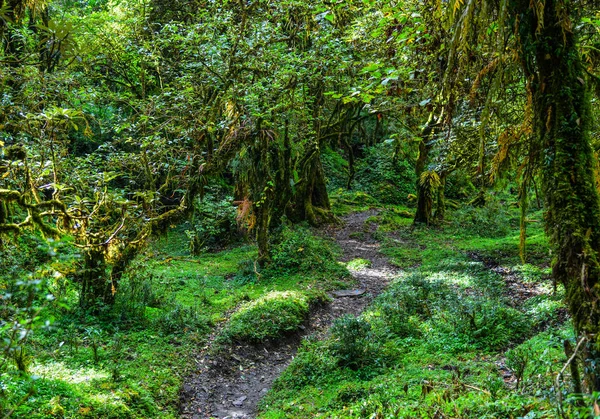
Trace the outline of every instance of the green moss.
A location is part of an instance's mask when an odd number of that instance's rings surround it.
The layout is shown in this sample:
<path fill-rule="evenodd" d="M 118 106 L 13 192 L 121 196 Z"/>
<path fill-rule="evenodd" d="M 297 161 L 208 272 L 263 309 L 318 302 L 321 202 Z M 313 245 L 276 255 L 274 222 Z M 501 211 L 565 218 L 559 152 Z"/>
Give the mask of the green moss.
<path fill-rule="evenodd" d="M 242 305 L 236 312 L 232 314 L 221 335 L 221 339 L 231 339 L 244 341 L 257 342 L 279 337 L 285 334 L 296 330 L 304 322 L 309 311 L 309 298 L 303 293 L 291 291 L 285 292 L 271 292 L 251 302 Z"/>
<path fill-rule="evenodd" d="M 341 188 L 330 193 L 330 200 L 334 214 L 338 216 L 342 216 L 347 215 L 353 212 L 365 211 L 371 208 L 380 206 L 379 202 L 369 194 L 362 191 L 349 191 Z"/>

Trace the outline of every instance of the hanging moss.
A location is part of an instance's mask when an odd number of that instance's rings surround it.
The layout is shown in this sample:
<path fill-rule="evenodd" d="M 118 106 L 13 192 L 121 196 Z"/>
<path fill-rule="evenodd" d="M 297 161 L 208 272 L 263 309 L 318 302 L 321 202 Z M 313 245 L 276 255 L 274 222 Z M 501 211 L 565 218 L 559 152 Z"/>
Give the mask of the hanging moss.
<path fill-rule="evenodd" d="M 546 201 L 546 228 L 553 250 L 553 276 L 565 286 L 566 298 L 577 332 L 593 342 L 600 338 L 600 271 L 598 256 L 600 249 L 600 209 L 593 171 L 593 153 L 589 142 L 590 102 L 574 29 L 572 4 L 559 0 L 547 0 L 542 3 L 543 10 L 532 10 L 529 0 L 516 0 L 509 3 L 510 14 L 514 17 L 513 26 L 518 29 L 523 67 L 534 94 L 535 130 L 536 145 L 541 154 L 543 189 Z M 590 391 L 600 391 L 600 346 L 591 343 L 585 350 L 586 381 Z"/>

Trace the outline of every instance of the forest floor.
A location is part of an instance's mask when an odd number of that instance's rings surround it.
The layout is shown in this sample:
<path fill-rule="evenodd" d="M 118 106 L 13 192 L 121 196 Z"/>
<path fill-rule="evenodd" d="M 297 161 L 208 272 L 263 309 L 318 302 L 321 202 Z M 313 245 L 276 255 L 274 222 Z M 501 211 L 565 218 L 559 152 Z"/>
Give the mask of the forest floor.
<path fill-rule="evenodd" d="M 549 248 L 540 222 L 529 223 L 526 265 L 519 259 L 519 210 L 511 207 L 466 208 L 450 212 L 446 223 L 430 227 L 413 227 L 411 208 L 360 201 L 347 203 L 340 199 L 333 206 L 342 223 L 315 231 L 303 226 L 281 227 L 282 245 L 273 249 L 274 268 L 255 273 L 256 246 L 241 242 L 219 251 L 190 255 L 185 224 L 176 226 L 139 256 L 123 284 L 115 307 L 101 319 L 67 308 L 54 308 L 55 326 L 32 337 L 30 344 L 35 357 L 30 366 L 35 382 L 17 373 L 0 377 L 0 403 L 4 384 L 12 400 L 23 399 L 34 385 L 36 394 L 20 406 L 15 416 L 36 419 L 52 417 L 127 418 L 259 418 L 263 419 L 364 418 L 556 418 L 554 382 L 565 361 L 563 342 L 574 337 L 562 301 L 565 290 L 550 283 Z M 226 334 L 234 317 L 275 293 L 288 303 L 298 297 L 308 305 L 298 322 L 279 338 L 244 340 Z M 260 328 L 250 315 L 241 326 L 251 333 Z M 569 389 L 568 370 L 561 383 L 565 396 Z"/>
<path fill-rule="evenodd" d="M 282 339 L 256 344 L 238 342 L 224 347 L 214 343 L 220 332 L 219 328 L 212 333 L 207 343 L 195 357 L 197 369 L 184 383 L 181 397 L 182 407 L 182 417 L 196 419 L 212 417 L 219 418 L 255 418 L 258 402 L 269 390 L 273 382 L 292 361 L 303 338 L 307 336 L 323 337 L 334 320 L 346 314 L 359 315 L 386 287 L 392 277 L 398 273 L 398 268 L 390 264 L 385 256 L 380 253 L 380 242 L 373 237 L 379 225 L 365 222 L 380 212 L 373 209 L 344 216 L 339 226 L 331 226 L 321 233 L 333 239 L 343 252 L 340 261 L 346 263 L 356 259 L 370 261 L 369 265 L 350 271 L 358 286 L 352 290 L 334 290 L 329 293 L 332 301 L 311 310 L 310 316 L 300 330 Z"/>
<path fill-rule="evenodd" d="M 566 360 L 561 346 L 565 339 L 573 339 L 562 300 L 563 290 L 554 288 L 549 280 L 548 247 L 540 225 L 533 223 L 529 226 L 527 254 L 529 263 L 523 264 L 519 259 L 518 215 L 512 210 L 477 210 L 456 212 L 448 222 L 436 227 L 414 227 L 403 208 L 387 207 L 363 221 L 380 244 L 379 252 L 388 258 L 388 262 L 401 269 L 384 291 L 351 323 L 355 326 L 350 337 L 338 329 L 336 336 L 303 345 L 260 404 L 258 417 L 265 419 L 302 418 L 476 418 L 555 418 L 553 387 L 556 377 Z M 335 344 L 340 340 L 346 343 L 348 351 Z M 563 377 L 563 388 L 569 388 L 568 378 Z"/>

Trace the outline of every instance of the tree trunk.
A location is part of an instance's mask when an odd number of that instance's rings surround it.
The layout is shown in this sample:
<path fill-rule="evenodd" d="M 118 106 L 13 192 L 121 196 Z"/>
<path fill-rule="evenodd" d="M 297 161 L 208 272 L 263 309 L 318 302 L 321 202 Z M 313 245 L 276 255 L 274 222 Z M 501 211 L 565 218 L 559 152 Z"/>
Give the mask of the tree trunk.
<path fill-rule="evenodd" d="M 96 307 L 100 304 L 110 304 L 114 301 L 110 283 L 107 276 L 105 255 L 103 247 L 93 247 L 88 249 L 84 253 L 84 264 L 82 272 L 82 276 L 81 293 L 79 301 L 82 308 L 88 309 Z"/>
<path fill-rule="evenodd" d="M 437 191 L 437 199 L 436 206 L 435 219 L 439 222 L 443 222 L 445 219 L 446 206 L 445 203 L 445 189 L 447 174 L 446 170 L 440 173 L 440 185 Z"/>
<path fill-rule="evenodd" d="M 270 227 L 270 216 L 268 208 L 264 205 L 255 209 L 256 213 L 256 236 L 258 248 L 258 262 L 259 266 L 264 267 L 269 262 L 270 258 L 269 233 Z"/>
<path fill-rule="evenodd" d="M 587 337 L 588 341 L 583 358 L 585 363 L 586 381 L 589 391 L 600 391 L 600 268 L 598 259 L 600 248 L 600 210 L 593 172 L 594 163 L 592 149 L 589 142 L 590 103 L 572 21 L 574 14 L 571 3 L 560 0 L 545 0 L 542 23 L 537 20 L 540 15 L 531 10 L 529 0 L 518 0 L 513 15 L 527 13 L 519 23 L 522 41 L 522 58 L 529 60 L 524 67 L 526 72 L 530 72 L 534 94 L 535 128 L 536 138 L 540 141 L 542 169 L 543 190 L 546 202 L 546 228 L 553 250 L 553 276 L 566 288 L 566 300 L 578 335 Z M 535 57 L 527 56 L 528 51 L 535 51 Z"/>
<path fill-rule="evenodd" d="M 422 223 L 429 225 L 432 218 L 432 208 L 426 187 L 426 186 L 421 183 L 421 176 L 424 172 L 429 158 L 429 154 L 432 148 L 431 140 L 434 134 L 435 119 L 432 115 L 430 119 L 422 131 L 422 138 L 419 144 L 419 155 L 417 159 L 415 167 L 417 199 L 417 208 L 415 213 L 414 222 L 415 224 Z"/>
<path fill-rule="evenodd" d="M 306 157 L 302 165 L 302 180 L 299 184 L 294 195 L 290 213 L 290 218 L 296 221 L 307 221 L 312 225 L 316 226 L 326 222 L 331 222 L 336 219 L 331 212 L 331 208 L 327 190 L 324 171 L 320 157 L 320 150 L 312 150 Z"/>

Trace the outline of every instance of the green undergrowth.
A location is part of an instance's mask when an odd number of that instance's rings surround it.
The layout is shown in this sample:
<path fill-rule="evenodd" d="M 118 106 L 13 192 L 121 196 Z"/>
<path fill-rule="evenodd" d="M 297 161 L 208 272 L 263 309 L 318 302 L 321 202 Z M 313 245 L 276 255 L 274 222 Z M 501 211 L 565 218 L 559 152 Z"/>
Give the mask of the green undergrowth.
<path fill-rule="evenodd" d="M 182 379 L 188 373 L 190 365 L 180 355 L 193 350 L 197 336 L 169 336 L 152 329 L 134 330 L 119 330 L 103 325 L 85 327 L 56 324 L 67 331 L 59 337 L 54 332 L 34 337 L 28 349 L 33 357 L 27 376 L 12 370 L 2 376 L 1 380 L 8 398 L 7 403 L 23 399 L 31 389 L 31 394 L 15 413 L 15 417 L 47 418 L 52 417 L 131 418 L 163 417 L 168 418 L 177 418 L 177 402 Z"/>
<path fill-rule="evenodd" d="M 549 278 L 548 247 L 539 223 L 530 223 L 528 245 L 528 264 L 521 264 L 519 256 L 518 216 L 515 209 L 489 208 L 460 210 L 450 213 L 447 224 L 435 227 L 413 227 L 405 218 L 407 208 L 386 208 L 369 221 L 379 226 L 376 234 L 383 240 L 382 251 L 392 262 L 404 270 L 360 317 L 346 316 L 334 321 L 329 337 L 321 341 L 306 338 L 292 363 L 280 377 L 261 404 L 260 418 L 434 418 L 556 418 L 554 379 L 566 361 L 562 341 L 575 337 L 573 330 L 564 324 L 563 290 L 559 286 L 556 292 Z M 532 294 L 520 295 L 510 285 L 515 280 L 527 285 Z M 481 230 L 476 221 L 465 222 L 466 218 L 506 224 Z M 505 381 L 499 366 L 512 370 L 510 381 Z M 562 383 L 565 394 L 571 391 L 568 372 Z M 566 409 L 572 412 L 577 406 L 566 403 Z"/>
<path fill-rule="evenodd" d="M 345 266 L 336 262 L 339 251 L 332 242 L 315 236 L 309 228 L 301 226 L 282 226 L 273 245 L 273 263 L 261 270 L 255 263 L 257 252 L 255 246 L 243 245 L 215 253 L 203 252 L 196 256 L 191 254 L 184 226 L 173 229 L 137 258 L 120 284 L 114 307 L 98 307 L 95 315 L 83 313 L 76 305 L 77 288 L 63 294 L 74 297 L 69 301 L 49 307 L 48 317 L 54 317 L 51 327 L 34 333 L 27 341 L 22 361 L 27 364 L 28 374 L 19 373 L 12 364 L 0 376 L 0 410 L 25 399 L 13 416 L 37 418 L 127 418 L 178 417 L 179 395 L 183 378 L 191 372 L 194 352 L 216 325 L 234 312 L 226 329 L 229 338 L 256 341 L 280 336 L 297 328 L 304 320 L 311 305 L 326 301 L 325 290 L 351 286 L 351 278 Z"/>
<path fill-rule="evenodd" d="M 333 195 L 334 211 L 341 213 L 348 213 L 350 207 L 360 203 L 358 199 L 352 199 L 353 195 L 362 200 L 362 208 L 370 204 L 391 204 L 395 205 L 404 204 L 408 201 L 408 196 L 415 193 L 415 179 L 414 170 L 409 160 L 405 158 L 399 159 L 397 153 L 410 154 L 410 150 L 400 150 L 391 140 L 379 144 L 362 148 L 360 152 L 362 158 L 355 160 L 354 175 L 349 183 L 350 170 L 349 163 L 343 155 L 328 148 L 323 149 L 322 162 L 327 176 L 328 188 Z"/>
<path fill-rule="evenodd" d="M 332 206 L 332 212 L 338 216 L 343 216 L 355 212 L 366 211 L 372 208 L 377 208 L 381 206 L 381 204 L 378 200 L 367 193 L 362 191 L 351 191 L 341 188 L 339 188 L 330 192 L 330 199 Z"/>

